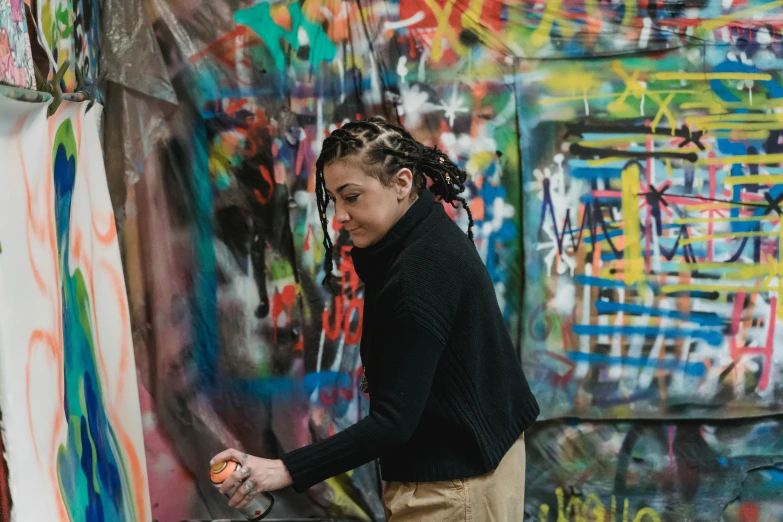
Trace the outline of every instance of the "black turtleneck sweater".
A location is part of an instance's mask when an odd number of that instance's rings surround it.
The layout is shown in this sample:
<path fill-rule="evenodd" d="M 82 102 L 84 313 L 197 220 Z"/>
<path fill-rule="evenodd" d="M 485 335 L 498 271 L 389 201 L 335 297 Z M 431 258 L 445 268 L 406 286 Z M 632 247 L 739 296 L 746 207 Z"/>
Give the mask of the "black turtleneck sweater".
<path fill-rule="evenodd" d="M 451 219 L 429 191 L 425 191 L 382 240 L 371 247 L 351 250 L 355 268 L 366 287 L 360 352 L 369 387 L 370 414 L 350 428 L 320 442 L 288 453 L 282 459 L 293 479 L 293 488 L 299 493 L 321 481 L 357 467 L 379 457 L 383 480 L 409 482 L 454 480 L 485 474 L 495 469 L 509 448 L 538 416 L 540 409 L 530 390 L 498 306 L 493 285 L 474 245 Z"/>

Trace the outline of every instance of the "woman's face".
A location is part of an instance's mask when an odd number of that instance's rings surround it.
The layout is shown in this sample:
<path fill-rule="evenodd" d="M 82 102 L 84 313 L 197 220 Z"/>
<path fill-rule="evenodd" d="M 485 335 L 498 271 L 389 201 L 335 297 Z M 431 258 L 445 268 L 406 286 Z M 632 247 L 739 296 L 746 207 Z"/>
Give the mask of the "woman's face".
<path fill-rule="evenodd" d="M 360 248 L 365 248 L 380 241 L 411 205 L 412 175 L 410 169 L 401 169 L 394 177 L 389 186 L 385 186 L 376 178 L 365 173 L 357 160 L 331 162 L 324 168 L 324 178 L 328 195 L 335 205 L 334 219 L 350 233 L 354 245 Z"/>

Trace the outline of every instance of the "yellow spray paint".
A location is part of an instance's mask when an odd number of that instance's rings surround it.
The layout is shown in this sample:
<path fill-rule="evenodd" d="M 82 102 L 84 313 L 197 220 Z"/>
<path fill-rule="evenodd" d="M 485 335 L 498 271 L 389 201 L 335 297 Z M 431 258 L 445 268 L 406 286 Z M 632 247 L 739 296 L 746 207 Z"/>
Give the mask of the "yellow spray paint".
<path fill-rule="evenodd" d="M 584 503 L 578 496 L 572 496 L 566 505 L 564 490 L 558 486 L 555 491 L 558 506 L 557 519 L 553 522 L 617 522 L 617 498 L 612 494 L 611 505 L 608 520 L 606 516 L 606 508 L 598 496 L 594 494 L 587 495 Z M 639 510 L 632 519 L 633 522 L 661 522 L 660 514 L 652 507 L 644 507 Z M 538 522 L 549 522 L 550 505 L 541 503 L 538 514 Z M 630 522 L 629 501 L 625 498 L 623 504 L 622 522 Z"/>
<path fill-rule="evenodd" d="M 624 221 L 624 230 L 623 234 L 625 246 L 623 252 L 623 257 L 625 262 L 624 281 L 628 286 L 644 280 L 644 261 L 642 256 L 641 233 L 641 226 L 639 215 L 640 170 L 637 163 L 629 163 L 622 173 L 622 210 Z"/>

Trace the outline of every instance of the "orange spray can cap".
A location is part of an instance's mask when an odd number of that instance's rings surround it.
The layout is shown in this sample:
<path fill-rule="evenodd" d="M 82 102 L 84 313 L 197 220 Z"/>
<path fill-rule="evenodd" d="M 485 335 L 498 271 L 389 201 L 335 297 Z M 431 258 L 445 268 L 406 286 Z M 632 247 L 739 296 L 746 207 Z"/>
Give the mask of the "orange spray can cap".
<path fill-rule="evenodd" d="M 228 461 L 220 462 L 211 467 L 210 474 L 210 479 L 213 484 L 221 484 L 239 467 L 239 463 L 235 461 L 230 460 Z"/>

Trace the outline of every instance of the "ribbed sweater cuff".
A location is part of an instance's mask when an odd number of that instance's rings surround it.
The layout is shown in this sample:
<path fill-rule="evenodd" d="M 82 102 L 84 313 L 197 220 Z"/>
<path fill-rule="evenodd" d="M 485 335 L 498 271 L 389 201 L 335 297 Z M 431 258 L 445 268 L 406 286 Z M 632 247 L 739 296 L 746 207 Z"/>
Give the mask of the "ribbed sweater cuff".
<path fill-rule="evenodd" d="M 364 445 L 347 431 L 336 434 L 318 443 L 309 445 L 293 451 L 283 456 L 282 460 L 293 480 L 292 488 L 298 493 L 302 493 L 317 483 L 359 466 L 372 458 L 363 459 L 365 452 Z"/>

